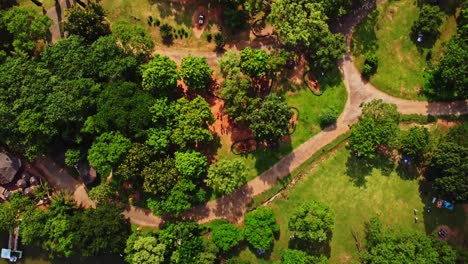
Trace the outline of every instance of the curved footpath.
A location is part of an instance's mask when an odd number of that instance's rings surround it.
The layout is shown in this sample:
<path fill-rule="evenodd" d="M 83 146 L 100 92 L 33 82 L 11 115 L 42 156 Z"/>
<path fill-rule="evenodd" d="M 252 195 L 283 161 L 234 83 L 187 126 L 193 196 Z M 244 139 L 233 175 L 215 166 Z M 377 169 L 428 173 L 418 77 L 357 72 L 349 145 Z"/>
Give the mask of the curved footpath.
<path fill-rule="evenodd" d="M 369 83 L 362 79 L 361 75 L 352 60 L 349 50 L 352 30 L 359 20 L 375 7 L 375 2 L 370 2 L 354 12 L 343 20 L 334 31 L 343 33 L 347 38 L 348 52 L 339 65 L 348 94 L 348 98 L 343 112 L 333 127 L 329 127 L 308 140 L 284 157 L 273 166 L 232 194 L 193 208 L 184 213 L 182 217 L 194 219 L 200 223 L 205 223 L 217 219 L 226 219 L 234 223 L 242 222 L 248 205 L 254 197 L 272 188 L 278 180 L 284 178 L 297 168 L 319 150 L 349 130 L 349 125 L 356 122 L 361 113 L 360 106 L 364 103 L 376 99 L 382 99 L 386 102 L 396 104 L 399 112 L 403 114 L 415 114 L 439 116 L 444 115 L 468 114 L 468 100 L 453 102 L 436 102 L 432 103 L 400 99 L 386 94 L 377 89 Z M 161 218 L 155 216 L 148 210 L 130 206 L 123 213 L 132 223 L 143 226 L 157 227 L 162 222 Z M 211 52 L 203 52 L 180 50 L 158 49 L 158 52 L 168 56 L 177 61 L 190 54 L 207 57 L 210 66 L 216 66 L 218 54 Z M 56 6 L 55 11 L 61 10 L 60 6 Z M 55 36 L 55 40 L 61 36 Z"/>

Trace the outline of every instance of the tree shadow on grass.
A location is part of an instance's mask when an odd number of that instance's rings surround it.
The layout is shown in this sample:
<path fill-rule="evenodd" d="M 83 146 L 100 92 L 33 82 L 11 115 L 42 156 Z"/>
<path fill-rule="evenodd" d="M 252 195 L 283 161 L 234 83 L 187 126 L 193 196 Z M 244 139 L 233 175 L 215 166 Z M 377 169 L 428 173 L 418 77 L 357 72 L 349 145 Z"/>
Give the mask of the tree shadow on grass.
<path fill-rule="evenodd" d="M 316 242 L 311 242 L 302 240 L 297 238 L 293 238 L 289 240 L 288 244 L 288 248 L 301 250 L 308 253 L 309 255 L 316 256 L 318 256 L 323 255 L 330 259 L 331 254 L 331 250 L 330 243 L 332 238 L 332 234 L 331 231 L 328 235 L 329 238 L 327 240 L 320 243 Z"/>
<path fill-rule="evenodd" d="M 350 178 L 350 180 L 355 186 L 360 187 L 366 187 L 366 177 L 370 175 L 372 171 L 373 167 L 368 160 L 362 158 L 358 158 L 356 155 L 350 154 L 346 162 L 346 173 Z"/>
<path fill-rule="evenodd" d="M 383 176 L 389 176 L 393 172 L 395 168 L 395 164 L 393 160 L 389 157 L 387 155 L 379 154 L 374 158 L 370 159 L 360 158 L 350 153 L 347 160 L 346 165 L 347 168 L 346 173 L 350 178 L 354 185 L 358 187 L 366 187 L 366 177 L 370 175 L 373 169 L 379 169 Z"/>

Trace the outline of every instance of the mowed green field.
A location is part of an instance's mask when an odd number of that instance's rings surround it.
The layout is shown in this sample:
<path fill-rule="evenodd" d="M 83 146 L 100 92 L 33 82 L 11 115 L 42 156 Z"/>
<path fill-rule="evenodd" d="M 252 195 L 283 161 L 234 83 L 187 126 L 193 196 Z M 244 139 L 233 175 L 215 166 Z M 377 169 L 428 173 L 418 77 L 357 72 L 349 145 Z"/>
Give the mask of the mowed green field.
<path fill-rule="evenodd" d="M 424 71 L 428 66 L 426 58 L 429 51 L 433 53 L 432 57 L 435 61 L 441 54 L 443 43 L 449 40 L 456 32 L 456 16 L 457 12 L 453 11 L 445 13 L 445 19 L 440 29 L 441 34 L 433 47 L 422 48 L 415 45 L 414 40 L 410 39 L 410 34 L 412 25 L 419 15 L 419 8 L 414 0 L 389 1 L 387 0 L 380 3 L 377 9 L 378 13 L 375 17 L 370 16 L 362 20 L 355 29 L 352 42 L 352 49 L 356 64 L 362 71 L 366 53 L 375 52 L 378 58 L 379 62 L 377 73 L 370 77 L 370 82 L 378 88 L 387 93 L 394 96 L 408 99 L 423 100 L 427 100 L 424 96 L 420 94 L 423 82 L 423 75 Z M 448 9 L 455 10 L 453 1 L 449 0 Z"/>
<path fill-rule="evenodd" d="M 432 232 L 436 226 L 444 224 L 457 229 L 461 234 L 466 233 L 463 206 L 457 206 L 455 211 L 451 212 L 445 209 L 434 209 L 429 213 L 423 213 L 425 204 L 430 204 L 430 197 L 419 193 L 419 183 L 417 179 L 405 179 L 409 174 L 397 172 L 396 168 L 387 165 L 369 170 L 365 169 L 360 162 L 352 162 L 348 161 L 350 154 L 343 144 L 339 149 L 332 153 L 323 161 L 306 169 L 306 175 L 294 187 L 288 190 L 286 199 L 277 198 L 269 205 L 274 211 L 281 228 L 279 238 L 275 243 L 270 259 L 258 259 L 248 248 L 241 251 L 240 258 L 256 263 L 269 263 L 280 259 L 280 249 L 288 247 L 289 238 L 292 234 L 288 229 L 287 225 L 289 217 L 295 208 L 302 204 L 311 200 L 317 200 L 328 205 L 333 209 L 335 216 L 335 224 L 330 245 L 330 263 L 352 263 L 360 258 L 351 231 L 355 229 L 363 243 L 365 223 L 373 216 L 378 216 L 387 227 L 415 230 L 419 232 Z M 417 216 L 419 219 L 419 223 L 414 223 L 414 209 L 418 210 Z"/>

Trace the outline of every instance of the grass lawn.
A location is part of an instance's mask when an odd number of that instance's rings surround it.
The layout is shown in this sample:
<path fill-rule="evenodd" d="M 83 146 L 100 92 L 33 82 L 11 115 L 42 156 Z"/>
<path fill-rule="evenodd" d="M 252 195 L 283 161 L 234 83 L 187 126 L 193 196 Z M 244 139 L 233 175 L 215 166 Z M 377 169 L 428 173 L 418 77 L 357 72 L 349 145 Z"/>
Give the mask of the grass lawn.
<path fill-rule="evenodd" d="M 210 20 L 205 32 L 200 38 L 196 38 L 193 34 L 192 29 L 192 16 L 198 7 L 208 7 L 208 0 L 190 1 L 190 3 L 183 4 L 176 1 L 164 0 L 159 1 L 149 0 L 102 0 L 101 3 L 108 13 L 108 19 L 112 22 L 123 18 L 140 25 L 144 26 L 158 44 L 162 42 L 159 32 L 158 26 L 149 26 L 147 22 L 150 15 L 154 20 L 158 19 L 162 24 L 166 23 L 170 25 L 176 30 L 183 29 L 188 33 L 188 38 L 174 38 L 172 45 L 179 47 L 188 47 L 205 50 L 213 50 L 215 46 L 206 42 L 206 34 L 209 32 L 216 32 L 218 27 Z"/>
<path fill-rule="evenodd" d="M 269 168 L 280 159 L 311 137 L 321 131 L 319 124 L 319 120 L 318 116 L 325 107 L 331 107 L 335 109 L 340 113 L 343 111 L 347 98 L 346 90 L 341 80 L 341 76 L 337 72 L 332 74 L 327 78 L 322 81 L 322 86 L 325 91 L 321 96 L 316 96 L 306 87 L 300 87 L 293 92 L 285 92 L 284 95 L 288 104 L 299 109 L 299 118 L 297 123 L 295 132 L 291 135 L 291 139 L 281 144 L 277 150 L 267 149 L 261 148 L 256 152 L 252 154 L 242 155 L 234 155 L 230 150 L 230 145 L 225 138 L 221 138 L 221 147 L 218 151 L 217 155 L 217 159 L 231 159 L 237 157 L 245 161 L 249 174 L 248 180 L 253 179 L 261 173 Z"/>
<path fill-rule="evenodd" d="M 422 87 L 424 70 L 427 66 L 426 57 L 429 51 L 432 51 L 434 61 L 440 56 L 443 47 L 443 43 L 449 40 L 456 32 L 456 14 L 453 2 L 448 4 L 452 7 L 443 8 L 446 12 L 445 20 L 440 29 L 441 35 L 432 48 L 421 48 L 416 46 L 410 38 L 410 31 L 414 21 L 418 18 L 419 10 L 414 0 L 388 1 L 381 2 L 377 9 L 377 15 L 374 17 L 370 16 L 365 19 L 357 26 L 353 35 L 352 48 L 357 66 L 362 70 L 366 53 L 374 51 L 379 59 L 379 63 L 377 73 L 370 78 L 370 82 L 380 89 L 391 95 L 408 99 L 425 100 L 427 99 L 418 93 Z"/>
<path fill-rule="evenodd" d="M 451 212 L 445 209 L 433 209 L 431 213 L 424 213 L 424 206 L 429 203 L 430 197 L 419 193 L 419 182 L 406 173 L 398 173 L 394 166 L 380 165 L 382 167 L 369 170 L 365 169 L 360 162 L 352 162 L 348 160 L 349 152 L 343 145 L 337 151 L 330 153 L 328 157 L 318 164 L 313 164 L 305 169 L 305 176 L 292 188 L 287 190 L 287 199 L 278 198 L 269 205 L 274 211 L 281 228 L 279 238 L 275 243 L 271 256 L 268 260 L 258 258 L 248 249 L 242 250 L 239 255 L 241 259 L 249 260 L 253 263 L 268 263 L 280 259 L 279 248 L 287 248 L 289 239 L 292 233 L 288 231 L 287 222 L 293 210 L 303 203 L 313 199 L 328 204 L 333 210 L 335 214 L 335 224 L 332 239 L 330 243 L 330 263 L 351 263 L 358 260 L 358 253 L 351 232 L 352 228 L 358 233 L 360 238 L 364 239 L 364 225 L 374 214 L 380 217 L 385 226 L 431 233 L 437 225 L 445 224 L 453 228 L 457 228 L 459 232 L 466 234 L 464 210 L 461 205 L 456 206 L 455 211 Z M 413 209 L 418 209 L 419 223 L 415 225 Z"/>

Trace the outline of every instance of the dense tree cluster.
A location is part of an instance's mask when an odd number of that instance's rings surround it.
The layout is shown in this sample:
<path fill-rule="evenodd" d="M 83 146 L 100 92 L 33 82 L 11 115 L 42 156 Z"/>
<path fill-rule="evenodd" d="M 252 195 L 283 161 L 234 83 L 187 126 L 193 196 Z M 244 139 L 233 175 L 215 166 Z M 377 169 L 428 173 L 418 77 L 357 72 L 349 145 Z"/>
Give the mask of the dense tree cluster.
<path fill-rule="evenodd" d="M 129 237 L 125 251 L 126 255 L 126 261 L 131 264 L 135 264 L 146 263 L 150 264 L 165 263 L 173 263 L 190 264 L 194 263 L 203 264 L 212 264 L 216 260 L 219 249 L 213 243 L 202 236 L 203 229 L 194 222 L 177 222 L 175 223 L 170 223 L 159 232 L 139 233 L 134 233 Z"/>
<path fill-rule="evenodd" d="M 334 68 L 337 60 L 341 58 L 345 52 L 345 44 L 344 37 L 339 34 L 333 34 L 329 29 L 327 22 L 329 17 L 334 17 L 345 14 L 350 5 L 350 1 L 346 0 L 328 1 L 317 0 L 315 1 L 299 0 L 276 0 L 271 5 L 271 13 L 268 17 L 275 27 L 281 41 L 290 46 L 305 48 L 310 56 L 310 62 L 316 71 L 326 71 Z"/>
<path fill-rule="evenodd" d="M 121 208 L 115 205 L 107 203 L 102 203 L 95 209 L 81 209 L 77 207 L 70 197 L 63 195 L 54 196 L 49 209 L 45 211 L 35 207 L 32 205 L 27 207 L 22 215 L 22 221 L 20 225 L 22 243 L 26 245 L 32 245 L 39 246 L 48 251 L 51 257 L 90 256 L 105 254 L 117 254 L 123 251 L 127 238 L 130 233 L 130 225 L 121 213 Z"/>
<path fill-rule="evenodd" d="M 262 98 L 261 94 L 266 92 L 266 88 L 260 84 L 260 90 L 257 84 L 263 80 L 275 79 L 277 74 L 286 64 L 289 53 L 284 51 L 278 52 L 268 53 L 262 50 L 254 49 L 249 47 L 244 49 L 238 54 L 232 51 L 226 52 L 224 56 L 219 60 L 219 64 L 221 73 L 225 79 L 222 88 L 218 91 L 224 101 L 224 107 L 223 111 L 238 122 L 242 122 L 248 125 L 258 140 L 270 142 L 277 142 L 280 138 L 289 133 L 289 121 L 293 114 L 283 98 L 272 94 L 266 96 Z"/>
<path fill-rule="evenodd" d="M 395 144 L 398 139 L 399 131 L 399 114 L 396 108 L 396 105 L 384 103 L 382 100 L 373 100 L 363 106 L 362 114 L 357 123 L 352 126 L 351 135 L 349 141 L 349 145 L 358 157 L 374 158 L 376 153 L 376 148 L 381 145 L 391 146 Z"/>
<path fill-rule="evenodd" d="M 468 93 L 466 87 L 468 87 L 468 78 L 466 72 L 468 72 L 468 65 L 465 63 L 468 59 L 468 51 L 465 46 L 468 46 L 468 5 L 466 2 L 462 8 L 458 21 L 457 34 L 448 41 L 444 48 L 443 56 L 438 63 L 434 65 L 432 69 L 425 73 L 425 82 L 423 86 L 424 93 L 433 98 L 446 100 L 453 99 L 464 99 L 468 98 Z"/>
<path fill-rule="evenodd" d="M 428 162 L 429 171 L 428 172 L 428 178 L 433 181 L 433 187 L 438 195 L 447 199 L 462 202 L 468 201 L 468 176 L 467 172 L 468 168 L 468 146 L 465 138 L 468 136 L 468 126 L 465 122 L 464 124 L 451 129 L 446 137 L 436 148 L 433 152 Z"/>
<path fill-rule="evenodd" d="M 388 263 L 439 263 L 443 264 L 447 263 L 456 263 L 456 253 L 447 243 L 426 235 L 419 232 L 398 232 L 391 230 L 383 230 L 379 219 L 373 217 L 368 225 L 367 238 L 367 251 L 361 255 L 363 263 L 386 263 L 390 260 L 392 261 Z"/>

